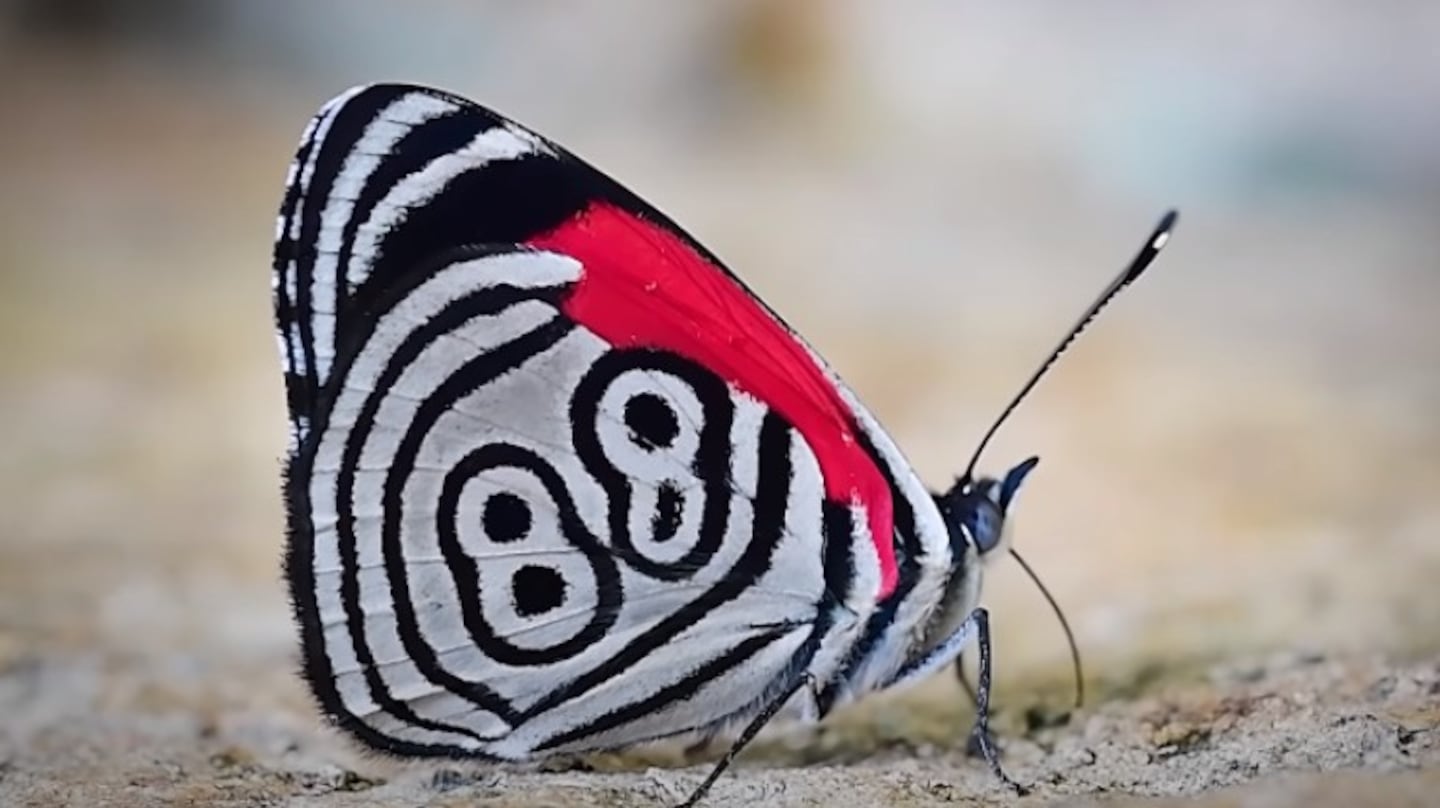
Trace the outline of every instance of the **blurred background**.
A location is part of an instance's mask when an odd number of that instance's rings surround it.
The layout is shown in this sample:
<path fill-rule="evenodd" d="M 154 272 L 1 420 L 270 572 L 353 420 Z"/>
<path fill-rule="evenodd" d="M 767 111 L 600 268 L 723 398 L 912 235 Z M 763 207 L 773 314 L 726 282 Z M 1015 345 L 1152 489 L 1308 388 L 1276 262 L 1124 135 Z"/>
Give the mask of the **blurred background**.
<path fill-rule="evenodd" d="M 1095 677 L 1123 679 L 1138 669 L 1275 651 L 1417 653 L 1440 645 L 1440 74 L 1440 7 L 1430 2 L 1211 4 L 902 2 L 380 2 L 376 0 L 0 0 L 0 58 L 7 99 L 0 114 L 0 630 L 0 669 L 35 671 L 33 684 L 0 686 L 5 723 L 40 728 L 69 713 L 142 712 L 162 721 L 315 722 L 293 670 L 294 640 L 278 569 L 283 540 L 278 477 L 286 430 L 269 299 L 270 241 L 287 164 L 309 114 L 353 83 L 398 79 L 438 85 L 496 108 L 576 151 L 663 209 L 713 249 L 829 358 L 892 432 L 927 481 L 946 486 L 996 412 L 1170 205 L 1183 214 L 1167 253 L 1073 348 L 995 441 L 984 466 L 996 471 L 1033 452 L 1045 458 L 1017 506 L 1016 542 L 1066 608 Z M 1020 683 L 1066 675 L 1064 641 L 1045 604 L 1012 563 L 996 563 L 985 596 L 995 615 L 999 699 L 1024 700 Z"/>

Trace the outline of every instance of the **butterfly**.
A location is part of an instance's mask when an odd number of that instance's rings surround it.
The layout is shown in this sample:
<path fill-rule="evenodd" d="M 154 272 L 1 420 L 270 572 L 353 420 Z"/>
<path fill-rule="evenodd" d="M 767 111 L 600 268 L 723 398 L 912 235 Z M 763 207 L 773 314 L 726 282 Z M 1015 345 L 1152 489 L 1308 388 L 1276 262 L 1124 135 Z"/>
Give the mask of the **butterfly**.
<path fill-rule="evenodd" d="M 1006 545 L 1005 517 L 1035 457 L 996 477 L 976 477 L 973 468 L 1002 414 L 952 488 L 930 492 L 874 417 L 810 346 L 702 245 L 640 198 L 541 135 L 461 97 L 420 86 L 384 84 L 354 88 L 327 103 L 307 125 L 288 176 L 275 239 L 273 293 L 292 438 L 283 482 L 289 527 L 285 568 L 301 639 L 304 675 L 325 715 L 372 748 L 399 755 L 519 761 L 741 729 L 738 738 L 686 804 L 697 802 L 743 746 L 778 712 L 814 720 L 868 693 L 912 683 L 953 662 L 971 641 L 980 647 L 979 730 L 986 727 L 990 673 L 989 616 L 978 604 L 983 564 Z M 1175 223 L 1172 212 L 1006 410 L 1006 416 L 1089 319 L 1152 261 Z M 1008 783 L 991 744 L 983 742 L 986 761 Z"/>

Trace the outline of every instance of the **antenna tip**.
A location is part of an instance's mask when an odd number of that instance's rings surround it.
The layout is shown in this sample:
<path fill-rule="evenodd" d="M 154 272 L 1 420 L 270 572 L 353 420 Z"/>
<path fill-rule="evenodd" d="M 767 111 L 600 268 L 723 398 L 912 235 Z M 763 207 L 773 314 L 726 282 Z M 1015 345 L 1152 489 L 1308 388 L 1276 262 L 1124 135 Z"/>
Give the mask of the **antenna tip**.
<path fill-rule="evenodd" d="M 1170 208 L 1162 217 L 1155 229 L 1150 241 L 1150 248 L 1156 252 L 1162 249 L 1168 241 L 1174 228 L 1178 221 L 1178 210 Z"/>

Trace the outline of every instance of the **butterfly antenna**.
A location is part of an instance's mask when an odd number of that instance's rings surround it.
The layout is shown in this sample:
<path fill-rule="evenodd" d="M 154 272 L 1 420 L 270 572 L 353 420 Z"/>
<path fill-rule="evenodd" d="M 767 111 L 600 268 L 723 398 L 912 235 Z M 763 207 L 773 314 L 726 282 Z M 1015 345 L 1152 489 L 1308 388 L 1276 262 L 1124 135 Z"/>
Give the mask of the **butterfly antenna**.
<path fill-rule="evenodd" d="M 1119 292 L 1138 278 L 1152 262 L 1169 239 L 1178 218 L 1178 211 L 1167 211 L 1137 254 L 1123 271 L 1111 281 L 1028 380 L 992 424 L 979 443 L 965 471 L 963 479 L 972 479 L 974 469 L 986 447 L 997 431 L 1071 343 Z"/>
<path fill-rule="evenodd" d="M 1082 707 L 1084 700 L 1084 683 L 1081 659 L 1077 644 L 1070 626 L 1061 608 L 1056 600 L 1029 564 L 1011 547 L 1010 554 L 1036 585 L 1053 610 L 1059 621 L 1066 637 L 1070 650 L 1075 683 L 1075 709 Z"/>

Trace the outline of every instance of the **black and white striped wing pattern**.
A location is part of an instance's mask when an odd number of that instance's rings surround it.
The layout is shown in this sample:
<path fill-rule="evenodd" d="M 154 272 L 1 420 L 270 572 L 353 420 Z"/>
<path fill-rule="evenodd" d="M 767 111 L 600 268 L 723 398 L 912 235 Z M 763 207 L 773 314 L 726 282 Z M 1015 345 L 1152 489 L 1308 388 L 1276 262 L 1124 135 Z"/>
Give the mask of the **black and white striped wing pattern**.
<path fill-rule="evenodd" d="M 746 716 L 808 671 L 825 678 L 885 631 L 865 619 L 895 586 L 894 537 L 944 543 L 923 491 L 890 442 L 812 355 L 701 247 L 633 195 L 539 136 L 460 98 L 411 86 L 372 86 L 346 92 L 321 110 L 306 131 L 291 171 L 276 237 L 275 296 L 293 439 L 286 488 L 290 533 L 286 570 L 301 630 L 307 678 L 326 712 L 369 745 L 402 754 L 479 755 L 510 759 L 601 748 L 707 728 Z M 746 334 L 762 356 L 749 364 L 734 341 Z"/>

